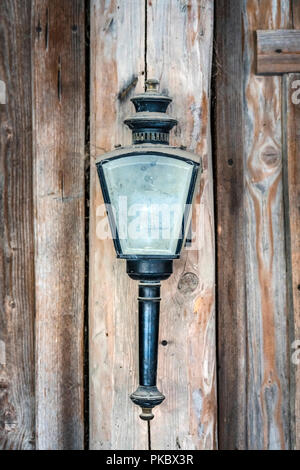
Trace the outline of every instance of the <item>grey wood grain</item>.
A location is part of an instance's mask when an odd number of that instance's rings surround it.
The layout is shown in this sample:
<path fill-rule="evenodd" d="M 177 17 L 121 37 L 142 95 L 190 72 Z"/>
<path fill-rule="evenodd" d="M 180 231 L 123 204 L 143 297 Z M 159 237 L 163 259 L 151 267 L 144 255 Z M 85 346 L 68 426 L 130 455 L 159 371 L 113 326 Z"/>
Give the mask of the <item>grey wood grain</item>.
<path fill-rule="evenodd" d="M 214 88 L 216 95 L 214 110 L 215 177 L 217 236 L 217 264 L 218 366 L 218 409 L 219 449 L 247 449 L 247 404 L 246 387 L 247 377 L 245 371 L 247 363 L 247 336 L 246 315 L 247 311 L 245 299 L 246 283 L 246 273 L 244 243 L 244 232 L 245 190 L 243 152 L 244 147 L 243 78 L 243 24 L 241 20 L 243 13 L 243 2 L 221 0 L 216 3 L 215 34 L 215 61 Z"/>
<path fill-rule="evenodd" d="M 291 2 L 292 18 L 292 28 L 297 29 L 299 29 L 300 27 L 300 0 L 294 0 Z"/>
<path fill-rule="evenodd" d="M 83 323 L 84 301 L 84 261 L 85 251 L 84 228 L 84 199 L 85 87 L 85 57 L 84 2 L 80 0 L 34 0 L 32 46 L 33 50 L 34 168 L 35 228 L 36 327 L 35 331 L 36 353 L 36 413 L 37 449 L 83 449 Z"/>
<path fill-rule="evenodd" d="M 245 192 L 245 233 L 244 238 L 246 267 L 247 337 L 247 415 L 248 449 L 285 449 L 290 447 L 289 407 L 289 357 L 287 352 L 288 338 L 288 323 L 283 202 L 282 181 L 282 84 L 281 77 L 256 77 L 255 72 L 255 56 L 254 31 L 258 29 L 284 29 L 290 25 L 290 3 L 270 1 L 262 2 L 247 2 L 243 19 L 246 27 L 244 57 L 244 97 L 245 135 L 244 158 Z"/>
<path fill-rule="evenodd" d="M 292 440 L 292 446 L 295 450 L 300 448 L 300 374 L 299 370 L 300 362 L 300 251 L 300 219 L 299 215 L 300 193 L 300 144 L 299 140 L 300 130 L 300 74 L 287 74 L 284 79 L 284 94 L 283 98 L 284 102 L 283 111 L 284 109 L 285 133 L 284 162 L 285 188 L 285 203 L 286 225 L 285 229 L 286 235 L 288 278 L 287 278 L 289 290 L 289 320 L 290 338 L 289 347 L 291 380 L 290 387 L 291 417 L 290 421 Z"/>
<path fill-rule="evenodd" d="M 0 104 L 0 450 L 34 449 L 35 444 L 34 375 L 34 258 L 32 162 L 32 110 L 31 85 L 31 0 L 3 0 L 1 4 L 0 25 L 0 79 L 3 83 L 4 97 Z"/>
<path fill-rule="evenodd" d="M 254 31 L 264 29 L 286 29 L 291 26 L 291 15 L 290 2 L 263 1 L 242 1 L 239 8 L 234 1 L 224 3 L 219 17 L 217 12 L 216 92 L 217 134 L 216 160 L 217 170 L 218 272 L 219 318 L 219 364 L 220 448 L 275 449 L 286 449 L 290 447 L 289 365 L 288 346 L 289 342 L 286 273 L 284 214 L 282 183 L 282 108 L 281 77 L 264 77 L 256 75 Z M 235 388 L 244 395 L 236 401 L 234 391 L 232 400 L 229 392 Z M 227 26 L 227 21 L 234 22 L 232 9 L 242 8 L 235 16 L 236 25 Z M 222 30 L 231 30 L 232 38 L 224 40 Z M 232 234 L 233 246 L 227 248 L 227 234 Z M 228 272 L 229 282 L 221 271 L 224 267 Z M 228 58 L 228 45 L 235 53 Z M 245 334 L 245 339 L 238 337 L 238 330 Z M 230 268 L 230 258 L 234 267 L 235 273 Z M 225 141 L 225 151 L 220 144 Z"/>

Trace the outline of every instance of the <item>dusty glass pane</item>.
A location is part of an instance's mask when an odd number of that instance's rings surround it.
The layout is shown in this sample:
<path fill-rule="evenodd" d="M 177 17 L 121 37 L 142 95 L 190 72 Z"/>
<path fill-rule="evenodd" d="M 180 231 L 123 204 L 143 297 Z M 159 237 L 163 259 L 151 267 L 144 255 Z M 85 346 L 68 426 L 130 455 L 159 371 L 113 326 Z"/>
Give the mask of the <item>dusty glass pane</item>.
<path fill-rule="evenodd" d="M 193 169 L 192 165 L 178 159 L 152 154 L 154 155 L 138 155 L 111 160 L 103 165 L 103 169 L 116 222 L 123 254 L 134 255 L 175 255 L 178 239 L 181 235 L 181 229 L 183 216 Z"/>

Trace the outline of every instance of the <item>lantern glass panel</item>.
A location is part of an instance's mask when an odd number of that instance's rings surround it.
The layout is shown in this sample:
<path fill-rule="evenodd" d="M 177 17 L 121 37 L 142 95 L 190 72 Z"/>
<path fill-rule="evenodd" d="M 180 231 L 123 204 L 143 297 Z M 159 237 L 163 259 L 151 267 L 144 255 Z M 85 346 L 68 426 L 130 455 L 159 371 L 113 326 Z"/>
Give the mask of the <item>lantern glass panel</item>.
<path fill-rule="evenodd" d="M 108 195 L 121 249 L 122 255 L 153 256 L 175 256 L 179 241 L 184 235 L 183 226 L 184 218 L 188 211 L 186 205 L 188 198 L 195 167 L 192 162 L 170 156 L 153 154 L 125 156 L 104 161 L 102 165 Z"/>

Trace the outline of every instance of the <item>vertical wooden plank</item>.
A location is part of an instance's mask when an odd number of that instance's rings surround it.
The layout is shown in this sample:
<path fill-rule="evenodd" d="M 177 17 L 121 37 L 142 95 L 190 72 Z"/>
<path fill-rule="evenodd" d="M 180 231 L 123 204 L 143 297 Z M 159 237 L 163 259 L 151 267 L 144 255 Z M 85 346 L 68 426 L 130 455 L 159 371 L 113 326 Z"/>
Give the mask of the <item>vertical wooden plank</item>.
<path fill-rule="evenodd" d="M 0 449 L 4 450 L 32 449 L 34 445 L 34 351 L 33 340 L 34 318 L 34 256 L 32 178 L 32 112 L 31 89 L 31 46 L 30 42 L 31 22 L 31 0 L 3 0 L 1 4 L 0 29 L 0 79 L 4 84 L 5 99 L 0 104 L 0 277 Z"/>
<path fill-rule="evenodd" d="M 261 2 L 254 0 L 243 0 L 242 5 L 243 12 L 235 17 L 241 24 L 234 29 L 236 37 L 231 40 L 241 43 L 240 55 L 242 59 L 243 69 L 236 69 L 227 56 L 228 50 L 222 47 L 223 31 L 217 27 L 217 60 L 221 69 L 217 83 L 224 85 L 216 88 L 217 98 L 217 139 L 222 142 L 225 131 L 240 133 L 243 140 L 229 140 L 225 133 L 225 156 L 221 144 L 217 145 L 218 204 L 218 255 L 219 277 L 218 293 L 220 297 L 219 312 L 219 359 L 221 368 L 219 377 L 220 407 L 220 447 L 228 448 L 271 449 L 287 449 L 290 445 L 289 402 L 289 378 L 287 289 L 286 284 L 285 239 L 282 182 L 282 165 L 281 78 L 256 76 L 254 32 L 258 29 L 272 29 L 289 28 L 291 19 L 290 2 L 268 0 Z M 232 256 L 242 256 L 241 264 L 231 278 L 226 292 L 224 286 L 226 273 L 220 273 L 223 266 L 228 268 L 227 253 L 223 248 L 224 232 L 236 231 Z M 246 388 L 243 392 L 247 400 L 239 399 L 238 406 L 233 395 L 233 400 L 222 404 L 222 398 L 231 389 L 243 390 L 246 382 Z M 227 99 L 228 80 L 236 84 L 236 96 Z M 246 333 L 246 352 L 243 339 L 239 339 L 232 330 L 242 324 L 241 334 Z M 222 18 L 225 4 L 217 15 L 220 21 L 232 21 L 229 13 Z M 228 191 L 238 191 L 233 211 Z M 234 348 L 223 345 L 235 336 Z M 232 6 L 237 2 L 226 2 L 227 13 Z M 232 432 L 232 422 L 235 427 L 233 437 L 225 437 Z M 228 202 L 228 210 L 224 208 L 224 196 Z M 241 83 L 243 87 L 243 102 L 241 107 Z M 232 303 L 232 293 L 239 297 Z M 226 121 L 229 112 L 233 121 Z M 233 363 L 237 365 L 237 371 L 231 368 Z M 244 172 L 238 177 L 237 170 Z M 223 95 L 225 86 L 225 100 Z"/>
<path fill-rule="evenodd" d="M 292 16 L 293 28 L 296 29 L 300 29 L 300 0 L 292 0 L 291 4 L 292 10 Z"/>
<path fill-rule="evenodd" d="M 244 145 L 243 86 L 243 26 L 242 22 L 243 2 L 221 0 L 216 3 L 215 16 L 215 84 L 214 88 L 216 95 L 214 112 L 215 122 L 215 131 L 216 177 L 215 181 L 216 195 L 217 240 L 218 338 L 218 411 L 219 449 L 247 449 L 246 402 L 246 343 L 247 337 L 245 291 L 244 224 L 244 167 L 242 158 Z"/>
<path fill-rule="evenodd" d="M 300 449 L 300 375 L 299 371 L 300 357 L 299 349 L 300 345 L 300 297 L 299 293 L 300 289 L 300 221 L 299 212 L 300 190 L 300 163 L 299 159 L 300 151 L 300 74 L 291 74 L 286 76 L 284 91 L 285 91 L 286 144 L 285 181 L 287 225 L 288 240 L 287 247 L 289 280 L 291 287 L 291 300 L 290 310 L 293 315 L 291 318 L 291 352 L 291 398 L 292 417 L 293 428 L 292 444 L 295 449 Z M 295 425 L 293 422 L 295 418 Z"/>
<path fill-rule="evenodd" d="M 294 396 L 292 397 L 295 420 L 295 426 L 293 439 L 294 449 L 300 449 L 300 375 L 299 371 L 300 311 L 300 288 L 299 257 L 300 243 L 299 236 L 300 232 L 299 221 L 299 170 L 299 130 L 300 124 L 299 105 L 299 88 L 300 84 L 298 81 L 296 89 L 292 87 L 293 93 L 292 100 L 287 101 L 289 107 L 288 114 L 287 129 L 291 137 L 288 149 L 288 166 L 290 169 L 288 173 L 288 184 L 291 177 L 293 182 L 289 187 L 289 205 L 290 227 L 290 253 L 289 261 L 292 268 L 292 292 L 293 296 L 294 336 L 295 343 L 293 343 L 293 376 Z M 293 18 L 293 28 L 300 29 L 300 0 L 293 0 L 292 4 Z M 296 86 L 293 80 L 300 80 L 300 75 L 298 74 L 289 78 L 289 82 Z M 297 94 L 298 101 L 295 104 L 295 91 Z M 286 90 L 291 93 L 290 87 Z"/>
<path fill-rule="evenodd" d="M 216 449 L 216 410 L 215 343 L 215 288 L 214 220 L 210 120 L 210 99 L 214 1 L 191 0 L 187 1 L 175 0 L 148 0 L 147 5 L 147 69 L 149 78 L 158 78 L 161 83 L 161 88 L 174 98 L 169 110 L 179 121 L 176 131 L 171 133 L 171 144 L 178 146 L 183 145 L 202 156 L 204 171 L 197 197 L 197 207 L 193 216 L 193 229 L 196 233 L 196 240 L 193 248 L 182 253 L 181 260 L 174 263 L 174 275 L 162 285 L 162 298 L 158 379 L 158 387 L 166 395 L 166 399 L 155 412 L 155 419 L 151 424 L 152 449 Z"/>
<path fill-rule="evenodd" d="M 38 449 L 81 449 L 83 445 L 83 313 L 84 291 L 84 187 L 85 59 L 84 0 L 35 0 L 33 17 L 34 125 L 34 178 L 35 200 L 35 256 L 36 278 L 36 424 Z"/>
<path fill-rule="evenodd" d="M 95 166 L 95 157 L 112 149 L 117 144 L 125 145 L 131 143 L 131 133 L 123 123 L 124 118 L 133 112 L 133 106 L 130 100 L 134 93 L 142 91 L 144 87 L 144 67 L 145 15 L 144 2 L 137 0 L 125 1 L 107 0 L 92 0 L 91 5 L 91 138 L 90 235 L 90 299 L 89 303 L 90 351 L 90 449 L 147 449 L 147 425 L 138 418 L 139 410 L 129 399 L 129 395 L 136 389 L 138 382 L 137 292 L 137 283 L 129 279 L 124 261 L 117 260 L 111 239 L 104 239 L 101 235 L 105 222 L 103 218 L 105 214 L 102 197 Z"/>
<path fill-rule="evenodd" d="M 292 265 L 293 273 L 292 277 L 293 281 L 294 311 L 294 337 L 296 341 L 300 341 L 300 306 L 299 301 L 300 291 L 299 260 L 295 266 L 295 256 L 299 256 L 299 212 L 295 213 L 299 205 L 299 194 L 298 198 L 294 200 L 297 189 L 299 193 L 299 178 L 297 188 L 293 185 L 291 189 L 293 196 L 291 200 L 295 201 L 293 204 L 293 211 L 291 214 L 291 220 L 290 225 L 293 226 L 292 244 L 293 261 Z M 294 445 L 295 449 L 300 449 L 300 380 L 299 367 L 293 370 L 295 385 L 294 391 L 295 395 L 294 398 L 295 426 Z M 294 106 L 293 111 L 291 114 L 293 121 L 291 133 L 295 132 L 294 137 L 298 136 L 294 144 L 299 146 L 299 130 L 296 134 L 295 130 L 299 129 L 299 103 L 297 107 Z M 292 2 L 293 12 L 293 28 L 300 29 L 300 0 L 295 0 Z M 289 157 L 294 163 L 298 157 L 297 175 L 299 175 L 299 149 L 292 146 Z M 298 363 L 293 365 L 299 366 L 299 344 L 298 342 L 293 344 L 294 348 L 293 354 L 297 353 L 296 360 Z M 298 278 L 297 291 L 294 289 Z M 297 77 L 298 81 L 300 78 L 299 73 Z M 294 225 L 296 220 L 297 220 L 298 225 Z M 297 347 L 298 352 L 294 352 Z M 290 200 L 290 205 L 293 203 Z M 297 299 L 294 298 L 298 295 Z"/>
<path fill-rule="evenodd" d="M 285 244 L 282 181 L 282 131 L 281 114 L 282 98 L 280 77 L 256 77 L 254 67 L 255 57 L 254 30 L 259 29 L 273 29 L 288 28 L 290 24 L 290 2 L 286 0 L 279 1 L 271 0 L 263 2 L 247 0 L 244 17 L 245 39 L 244 74 L 245 85 L 244 96 L 245 139 L 244 158 L 245 192 L 245 237 L 247 325 L 247 369 L 247 413 L 248 447 L 252 449 L 287 449 L 290 444 L 289 427 L 289 358 L 287 354 L 288 334 L 287 324 L 288 318 L 287 312 Z"/>

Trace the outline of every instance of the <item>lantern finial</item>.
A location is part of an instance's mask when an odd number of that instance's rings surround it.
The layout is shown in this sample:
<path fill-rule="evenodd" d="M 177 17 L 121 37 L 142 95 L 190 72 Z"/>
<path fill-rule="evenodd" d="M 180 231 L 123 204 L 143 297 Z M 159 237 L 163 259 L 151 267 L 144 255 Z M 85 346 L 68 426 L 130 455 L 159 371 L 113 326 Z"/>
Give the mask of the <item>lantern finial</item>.
<path fill-rule="evenodd" d="M 151 79 L 146 80 L 146 92 L 158 92 L 159 90 L 159 80 L 153 78 Z"/>

